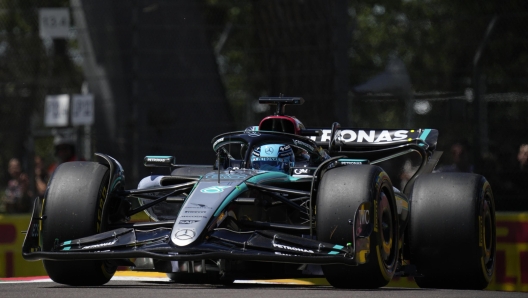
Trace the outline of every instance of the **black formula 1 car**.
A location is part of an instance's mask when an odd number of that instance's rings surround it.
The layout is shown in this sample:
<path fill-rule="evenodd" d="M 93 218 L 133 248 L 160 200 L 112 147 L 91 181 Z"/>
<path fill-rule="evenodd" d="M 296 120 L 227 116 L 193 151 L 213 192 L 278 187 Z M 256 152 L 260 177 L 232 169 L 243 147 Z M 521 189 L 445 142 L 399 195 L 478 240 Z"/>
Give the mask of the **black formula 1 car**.
<path fill-rule="evenodd" d="M 490 185 L 483 176 L 467 173 L 432 173 L 442 152 L 435 151 L 439 131 L 433 129 L 395 130 L 343 128 L 336 122 L 328 129 L 308 129 L 295 117 L 285 115 L 285 105 L 303 104 L 302 97 L 259 98 L 260 103 L 276 105 L 276 113 L 263 119 L 258 126 L 216 136 L 211 142 L 217 159 L 210 165 L 177 165 L 173 156 L 146 156 L 143 163 L 148 167 L 167 167 L 167 175 L 154 175 L 143 178 L 136 189 L 124 189 L 124 170 L 116 159 L 99 153 L 100 162 L 71 162 L 60 165 L 51 178 L 44 199 L 36 199 L 32 217 L 23 246 L 23 255 L 26 260 L 43 260 L 46 271 L 54 282 L 70 285 L 102 285 L 109 281 L 119 266 L 129 266 L 131 270 L 164 272 L 175 282 L 208 283 L 227 283 L 242 279 L 252 279 L 325 277 L 333 287 L 371 289 L 385 286 L 395 276 L 413 276 L 419 287 L 484 289 L 493 276 L 496 250 L 494 201 Z M 151 220 L 145 222 L 130 222 L 130 216 L 145 211 Z"/>

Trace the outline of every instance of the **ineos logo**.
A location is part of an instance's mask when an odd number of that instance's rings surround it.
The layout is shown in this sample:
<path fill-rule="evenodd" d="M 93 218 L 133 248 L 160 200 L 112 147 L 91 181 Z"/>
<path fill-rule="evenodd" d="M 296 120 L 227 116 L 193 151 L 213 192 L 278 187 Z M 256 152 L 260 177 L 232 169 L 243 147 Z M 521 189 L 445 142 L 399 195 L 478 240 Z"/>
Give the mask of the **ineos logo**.
<path fill-rule="evenodd" d="M 176 232 L 175 237 L 179 240 L 189 240 L 193 238 L 196 234 L 194 230 L 188 229 L 183 229 Z"/>
<path fill-rule="evenodd" d="M 266 153 L 268 154 L 272 154 L 274 151 L 272 147 L 267 147 L 265 150 Z"/>

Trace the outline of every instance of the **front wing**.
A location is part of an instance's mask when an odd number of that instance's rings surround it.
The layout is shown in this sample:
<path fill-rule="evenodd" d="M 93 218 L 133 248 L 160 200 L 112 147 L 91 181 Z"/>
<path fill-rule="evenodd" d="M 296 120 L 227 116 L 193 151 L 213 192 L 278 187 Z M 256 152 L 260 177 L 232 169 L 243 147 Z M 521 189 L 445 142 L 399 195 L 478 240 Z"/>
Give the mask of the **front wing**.
<path fill-rule="evenodd" d="M 308 235 L 298 236 L 282 233 L 271 230 L 258 230 L 247 232 L 237 232 L 226 229 L 215 229 L 205 235 L 193 245 L 183 246 L 176 246 L 170 240 L 172 229 L 168 227 L 161 227 L 145 230 L 133 228 L 120 228 L 87 237 L 55 243 L 54 248 L 50 251 L 42 251 L 40 243 L 40 221 L 46 220 L 39 216 L 41 207 L 41 201 L 36 199 L 33 214 L 22 249 L 23 257 L 27 260 L 108 260 L 136 258 L 149 258 L 170 261 L 197 261 L 205 259 L 232 259 L 250 261 L 259 261 L 306 264 L 336 264 L 357 265 L 368 261 L 369 243 L 369 236 L 355 237 L 355 241 L 349 243 L 345 246 L 317 241 Z M 351 234 L 355 230 L 351 224 Z"/>

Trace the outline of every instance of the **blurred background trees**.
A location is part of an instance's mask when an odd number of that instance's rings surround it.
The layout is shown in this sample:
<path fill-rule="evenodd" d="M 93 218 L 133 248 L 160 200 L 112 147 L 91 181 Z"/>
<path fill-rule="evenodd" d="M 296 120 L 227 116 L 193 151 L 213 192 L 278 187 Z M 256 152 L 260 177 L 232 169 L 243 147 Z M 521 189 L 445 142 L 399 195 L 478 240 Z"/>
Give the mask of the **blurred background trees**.
<path fill-rule="evenodd" d="M 24 161 L 24 168 L 32 167 L 34 153 L 47 157 L 48 162 L 52 161 L 53 153 L 51 133 L 45 134 L 34 143 L 34 137 L 43 127 L 44 99 L 47 94 L 54 94 L 78 92 L 84 79 L 81 67 L 74 62 L 78 57 L 78 53 L 75 39 L 57 39 L 42 40 L 39 35 L 38 18 L 38 7 L 60 7 L 69 5 L 69 0 L 0 0 L 0 7 L 0 170 L 0 177 L 1 185 L 5 185 L 7 177 L 7 163 L 10 158 L 17 157 Z"/>
<path fill-rule="evenodd" d="M 528 143 L 528 70 L 528 4 L 521 0 L 506 1 L 404 0 L 337 0 L 327 1 L 305 0 L 203 0 L 191 5 L 186 1 L 153 0 L 115 1 L 59 0 L 31 1 L 0 0 L 0 180 L 4 185 L 6 162 L 12 156 L 24 157 L 28 168 L 31 153 L 49 150 L 50 138 L 32 143 L 28 137 L 42 128 L 43 102 L 46 94 L 79 93 L 84 81 L 96 96 L 96 121 L 92 134 L 95 150 L 113 154 L 127 170 L 127 179 L 135 182 L 145 171 L 140 165 L 143 154 L 168 154 L 177 156 L 178 162 L 210 162 L 211 156 L 204 153 L 212 137 L 226 128 L 241 129 L 258 123 L 270 110 L 257 104 L 258 96 L 302 96 L 307 101 L 303 107 L 288 107 L 286 113 L 298 116 L 308 127 L 329 127 L 336 119 L 344 126 L 397 128 L 406 127 L 429 127 L 440 129 L 439 149 L 446 151 L 442 163 L 448 163 L 450 144 L 461 139 L 468 143 L 475 170 L 488 176 L 498 197 L 507 197 L 511 190 L 509 175 L 516 175 L 517 163 L 516 156 L 520 143 Z M 71 38 L 66 40 L 41 40 L 38 35 L 38 7 L 70 7 L 72 14 Z M 100 73 L 90 72 L 87 61 L 105 71 L 110 92 L 105 96 L 100 89 Z M 94 48 L 88 51 L 82 41 L 88 37 Z M 85 16 L 84 27 L 80 26 L 78 12 Z"/>

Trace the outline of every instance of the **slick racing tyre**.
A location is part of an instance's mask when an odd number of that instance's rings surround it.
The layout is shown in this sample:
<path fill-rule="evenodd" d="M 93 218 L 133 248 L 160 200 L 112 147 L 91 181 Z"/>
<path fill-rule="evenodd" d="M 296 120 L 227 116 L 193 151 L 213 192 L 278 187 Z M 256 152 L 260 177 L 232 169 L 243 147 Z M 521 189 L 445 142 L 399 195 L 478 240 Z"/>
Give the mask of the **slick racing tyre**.
<path fill-rule="evenodd" d="M 494 270 L 496 245 L 495 232 L 495 212 L 493 195 L 490 185 L 484 177 L 479 175 L 466 173 L 436 173 L 423 176 L 417 179 L 411 195 L 411 214 L 408 232 L 408 238 L 410 251 L 410 262 L 415 265 L 417 270 L 416 283 L 423 288 L 478 289 L 483 289 L 490 283 Z"/>
<path fill-rule="evenodd" d="M 399 253 L 397 211 L 392 185 L 388 176 L 380 167 L 368 165 L 356 165 L 335 168 L 330 170 L 323 176 L 318 190 L 316 208 L 316 228 L 318 240 L 345 246 L 353 241 L 354 226 L 352 224 L 357 208 L 364 202 L 370 202 L 370 220 L 373 230 L 370 236 L 370 251 L 367 257 L 368 261 L 364 264 L 356 266 L 336 265 L 326 265 L 322 266 L 325 277 L 332 286 L 339 288 L 371 289 L 386 286 L 392 278 L 396 267 Z"/>
<path fill-rule="evenodd" d="M 50 180 L 44 202 L 43 216 L 41 238 L 44 251 L 53 251 L 55 243 L 71 240 L 93 235 L 104 230 L 104 222 L 101 217 L 103 205 L 106 199 L 107 191 L 106 186 L 109 179 L 108 168 L 96 162 L 68 162 L 60 165 L 55 171 Z M 58 283 L 76 286 L 88 286 L 101 285 L 107 283 L 115 273 L 117 266 L 113 265 L 107 261 L 57 261 L 43 260 L 44 266 L 46 271 L 52 280 Z"/>

